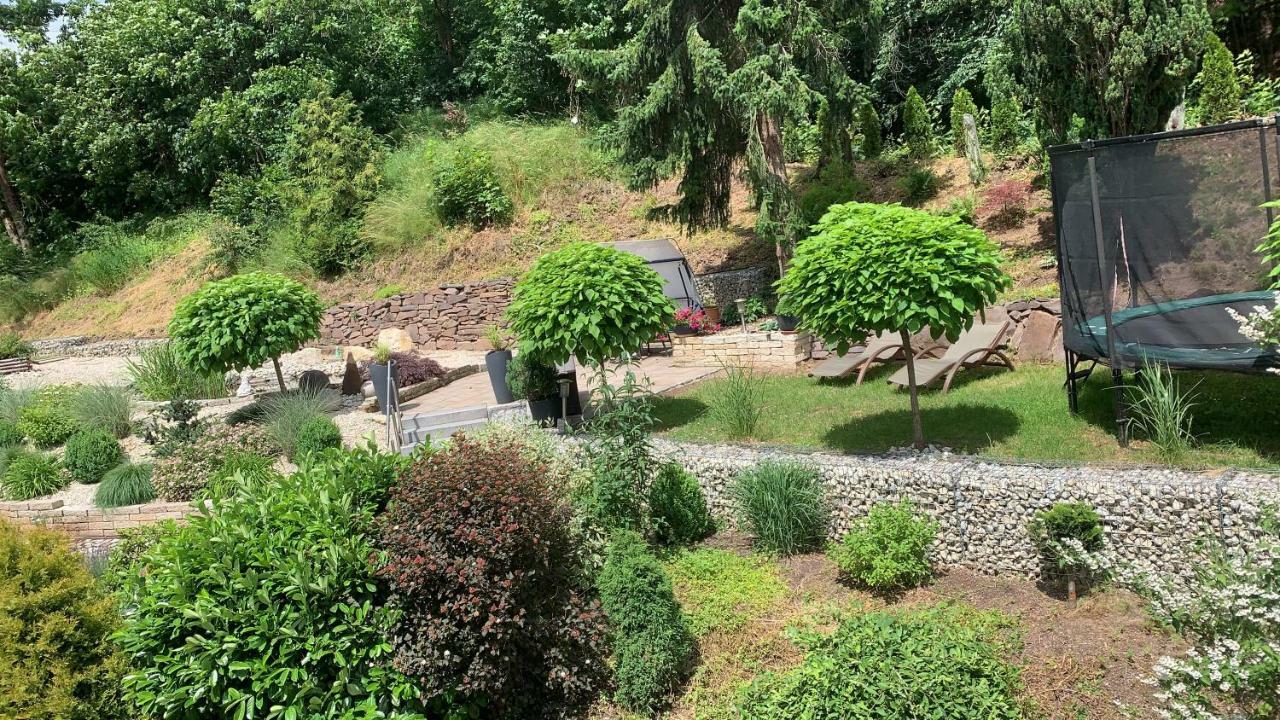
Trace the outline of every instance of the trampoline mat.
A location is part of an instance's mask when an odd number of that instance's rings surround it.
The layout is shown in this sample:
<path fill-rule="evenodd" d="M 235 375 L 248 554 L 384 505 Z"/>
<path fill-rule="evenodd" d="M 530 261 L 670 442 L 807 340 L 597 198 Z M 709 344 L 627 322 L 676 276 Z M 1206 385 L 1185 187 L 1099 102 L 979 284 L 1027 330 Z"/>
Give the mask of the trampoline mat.
<path fill-rule="evenodd" d="M 1123 363 L 1135 365 L 1147 360 L 1184 368 L 1209 367 L 1251 372 L 1280 367 L 1280 355 L 1275 348 L 1261 348 L 1243 336 L 1236 323 L 1226 312 L 1228 307 L 1246 315 L 1259 305 L 1270 307 L 1275 304 L 1275 291 L 1258 291 L 1201 297 L 1123 309 L 1113 313 L 1112 320 L 1116 335 L 1116 354 Z M 1109 356 L 1106 322 L 1104 316 L 1097 316 L 1080 325 L 1064 330 L 1064 342 L 1069 349 L 1085 357 L 1105 359 Z"/>

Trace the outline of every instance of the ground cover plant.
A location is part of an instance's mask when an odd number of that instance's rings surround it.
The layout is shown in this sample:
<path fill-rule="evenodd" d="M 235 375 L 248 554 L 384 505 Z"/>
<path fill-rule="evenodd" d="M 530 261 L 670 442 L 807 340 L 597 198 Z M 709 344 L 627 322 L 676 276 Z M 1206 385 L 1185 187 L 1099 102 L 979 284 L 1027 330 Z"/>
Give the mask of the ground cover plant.
<path fill-rule="evenodd" d="M 786 594 L 787 588 L 774 564 L 761 557 L 740 555 L 729 551 L 710 548 L 699 548 L 679 553 L 667 563 L 667 569 L 681 605 L 689 620 L 690 628 L 696 638 L 715 631 L 733 632 L 743 627 L 755 617 L 773 608 Z"/>
<path fill-rule="evenodd" d="M 105 596 L 61 533 L 49 530 L 20 527 L 0 519 L 0 633 L 0 654 L 5 660 L 0 665 L 0 716 L 19 718 L 120 719 L 131 717 L 121 697 L 120 680 L 129 663 L 109 639 L 120 622 L 112 598 Z"/>
<path fill-rule="evenodd" d="M 1194 420 L 1199 445 L 1176 459 L 1169 458 L 1143 439 L 1124 449 L 1115 442 L 1110 379 L 1095 374 L 1081 389 L 1081 414 L 1068 414 L 1059 369 L 1024 364 L 1015 372 L 978 369 L 959 374 L 949 394 L 923 393 L 920 400 L 923 416 L 932 428 L 932 443 L 958 451 L 999 458 L 1068 461 L 1105 461 L 1202 467 L 1280 467 L 1280 441 L 1267 428 L 1280 421 L 1280 387 L 1267 378 L 1208 372 L 1179 372 L 1184 387 L 1195 386 L 1199 401 Z M 764 377 L 759 386 L 759 402 L 765 409 L 756 438 L 774 444 L 827 449 L 842 452 L 883 452 L 902 445 L 911 432 L 911 419 L 899 394 L 882 381 L 895 367 L 873 370 L 861 387 L 848 380 L 831 382 L 799 377 Z M 721 386 L 713 379 L 670 397 L 656 397 L 653 407 L 659 433 L 676 441 L 722 442 L 728 439 L 709 413 Z"/>
<path fill-rule="evenodd" d="M 754 537 L 757 547 L 766 552 L 787 555 L 811 549 L 821 544 L 827 533 L 828 510 L 820 476 L 815 468 L 794 462 L 764 461 L 754 467 L 741 471 L 734 479 L 729 492 L 739 513 L 741 525 Z"/>
<path fill-rule="evenodd" d="M 910 502 L 904 501 L 896 504 L 882 503 L 873 506 L 865 517 L 858 519 L 838 544 L 833 544 L 829 551 L 832 559 L 844 574 L 861 585 L 879 591 L 896 591 L 917 586 L 927 581 L 934 574 L 929 558 L 929 547 L 936 537 L 938 527 L 936 523 L 919 517 L 917 509 Z"/>
<path fill-rule="evenodd" d="M 281 451 L 270 435 L 261 428 L 249 425 L 210 429 L 191 442 L 178 444 L 170 454 L 157 460 L 154 466 L 152 481 L 158 497 L 167 502 L 189 501 L 201 495 L 208 484 L 237 452 L 275 459 Z"/>

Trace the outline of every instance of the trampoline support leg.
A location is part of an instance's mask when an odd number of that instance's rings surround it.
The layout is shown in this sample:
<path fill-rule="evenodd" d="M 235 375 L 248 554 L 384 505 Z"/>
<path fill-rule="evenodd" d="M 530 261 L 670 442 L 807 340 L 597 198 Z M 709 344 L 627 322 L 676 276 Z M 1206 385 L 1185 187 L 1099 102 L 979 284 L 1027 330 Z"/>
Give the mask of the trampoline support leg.
<path fill-rule="evenodd" d="M 1069 410 L 1072 415 L 1078 414 L 1078 387 L 1076 377 L 1076 371 L 1078 360 L 1074 353 L 1069 350 L 1065 350 L 1066 359 L 1067 377 L 1066 385 L 1068 394 Z"/>
<path fill-rule="evenodd" d="M 1113 366 L 1112 372 L 1117 430 L 1117 436 L 1120 447 L 1129 448 L 1129 429 L 1128 414 L 1123 373 L 1122 369 Z"/>

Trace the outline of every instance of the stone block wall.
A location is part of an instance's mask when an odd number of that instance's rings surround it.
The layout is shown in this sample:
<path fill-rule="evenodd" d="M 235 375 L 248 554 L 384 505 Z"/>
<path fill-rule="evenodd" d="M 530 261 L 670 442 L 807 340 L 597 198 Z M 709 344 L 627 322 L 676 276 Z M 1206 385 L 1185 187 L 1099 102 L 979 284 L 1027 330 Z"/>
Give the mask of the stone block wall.
<path fill-rule="evenodd" d="M 909 500 L 940 524 L 934 555 L 939 564 L 966 567 L 985 573 L 1014 573 L 1033 577 L 1040 571 L 1038 556 L 1026 533 L 1034 514 L 1059 502 L 1087 502 L 1097 510 L 1105 525 L 1108 545 L 1121 561 L 1167 573 L 1184 574 L 1190 566 L 1187 551 L 1201 538 L 1214 537 L 1233 547 L 1245 546 L 1259 539 L 1262 508 L 1280 503 L 1280 476 L 1231 472 L 1215 475 L 1160 468 L 1117 468 L 1102 466 L 1055 467 L 994 462 L 972 457 L 939 455 L 853 456 L 802 453 L 740 447 L 678 444 L 660 440 L 654 444 L 659 453 L 680 463 L 698 478 L 713 514 L 732 524 L 735 514 L 727 491 L 736 473 L 765 459 L 792 460 L 812 465 L 820 472 L 831 509 L 830 537 L 837 540 L 877 502 Z"/>
<path fill-rule="evenodd" d="M 811 337 L 806 333 L 785 334 L 778 332 L 749 332 L 744 334 L 739 330 L 723 332 L 708 336 L 672 337 L 673 357 L 675 365 L 717 367 L 725 363 L 763 368 L 784 369 L 794 369 L 801 363 L 809 359 L 813 343 Z"/>
<path fill-rule="evenodd" d="M 733 306 L 734 300 L 768 295 L 772 293 L 772 286 L 777 277 L 777 267 L 770 265 L 763 265 L 743 269 L 698 275 L 694 279 L 699 299 L 704 306 L 718 306 L 722 312 Z"/>
<path fill-rule="evenodd" d="M 34 500 L 23 502 L 0 502 L 0 517 L 22 524 L 38 525 L 66 532 L 75 540 L 111 539 L 118 537 L 120 530 L 167 520 L 181 520 L 197 511 L 192 504 L 185 502 L 170 503 L 158 502 L 112 509 L 84 508 L 64 508 L 62 500 Z"/>
<path fill-rule="evenodd" d="M 514 279 L 509 278 L 462 285 L 442 286 L 433 290 L 399 295 L 376 301 L 343 303 L 329 308 L 322 319 L 321 344 L 338 346 L 366 346 L 374 343 L 380 331 L 387 328 L 405 329 L 419 348 L 424 350 L 487 349 L 489 344 L 483 339 L 486 328 L 502 322 L 503 314 L 510 302 Z"/>

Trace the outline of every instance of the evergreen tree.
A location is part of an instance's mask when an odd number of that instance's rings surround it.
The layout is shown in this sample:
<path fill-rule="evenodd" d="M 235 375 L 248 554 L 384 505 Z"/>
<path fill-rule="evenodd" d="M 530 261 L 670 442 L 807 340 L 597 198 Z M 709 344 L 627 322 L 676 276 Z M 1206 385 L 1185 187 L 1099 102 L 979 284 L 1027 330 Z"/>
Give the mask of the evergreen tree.
<path fill-rule="evenodd" d="M 911 157 L 918 159 L 926 158 L 931 154 L 932 138 L 932 129 L 928 109 L 923 99 L 913 85 L 908 91 L 903 107 L 902 112 L 904 131 L 904 139 Z"/>
<path fill-rule="evenodd" d="M 1214 33 L 1208 33 L 1205 39 L 1205 51 L 1201 70 L 1197 78 L 1200 89 L 1198 106 L 1201 124 L 1216 124 L 1230 121 L 1239 117 L 1241 105 L 1241 86 L 1234 67 L 1234 59 L 1230 51 Z"/>
<path fill-rule="evenodd" d="M 953 151 L 957 157 L 964 156 L 965 152 L 965 141 L 963 117 L 967 113 L 977 119 L 977 107 L 969 91 L 964 88 L 959 88 L 954 92 L 951 110 L 951 125 L 953 145 Z"/>
<path fill-rule="evenodd" d="M 869 102 L 865 102 L 860 106 L 858 115 L 859 129 L 862 137 L 861 148 L 864 159 L 878 158 L 883 149 L 881 122 L 880 118 L 873 105 Z"/>
<path fill-rule="evenodd" d="M 999 95 L 994 99 L 991 110 L 990 137 L 992 150 L 999 156 L 1004 157 L 1011 153 L 1016 149 L 1019 139 L 1019 128 L 1021 116 L 1021 110 L 1016 99 L 1011 95 Z"/>

